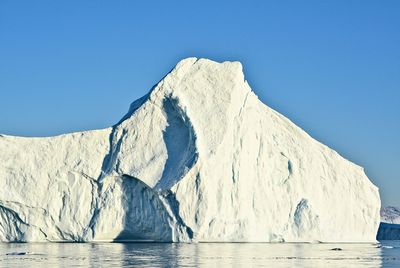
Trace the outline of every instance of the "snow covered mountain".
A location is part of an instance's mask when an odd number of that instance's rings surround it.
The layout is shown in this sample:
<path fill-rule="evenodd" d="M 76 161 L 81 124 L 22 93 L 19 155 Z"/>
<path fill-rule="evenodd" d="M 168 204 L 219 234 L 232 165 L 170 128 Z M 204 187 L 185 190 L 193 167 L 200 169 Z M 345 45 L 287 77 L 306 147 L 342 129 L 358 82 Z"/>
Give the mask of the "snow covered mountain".
<path fill-rule="evenodd" d="M 362 168 L 348 161 L 331 149 L 315 140 L 285 117 L 261 103 L 245 80 L 240 62 L 217 63 L 206 59 L 189 58 L 182 61 L 146 95 L 132 104 L 128 113 L 117 125 L 106 129 L 81 132 L 46 138 L 30 138 L 0 135 L 0 241 L 109 241 L 118 240 L 188 241 L 245 241 L 249 242 L 298 241 L 349 242 L 374 241 L 379 223 L 380 196 L 378 190 L 367 177 Z"/>

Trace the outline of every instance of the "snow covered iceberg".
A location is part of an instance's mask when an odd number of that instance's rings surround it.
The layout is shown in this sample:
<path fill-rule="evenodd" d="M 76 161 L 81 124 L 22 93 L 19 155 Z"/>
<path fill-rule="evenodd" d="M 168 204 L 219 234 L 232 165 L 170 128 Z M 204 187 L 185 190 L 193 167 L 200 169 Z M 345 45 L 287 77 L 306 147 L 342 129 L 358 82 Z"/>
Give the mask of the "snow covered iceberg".
<path fill-rule="evenodd" d="M 381 222 L 378 230 L 377 237 L 378 240 L 400 240 L 400 208 L 390 206 L 381 209 Z"/>
<path fill-rule="evenodd" d="M 206 59 L 189 58 L 182 61 L 146 95 L 132 104 L 127 115 L 116 125 L 106 129 L 67 134 L 55 137 L 35 138 L 0 136 L 0 241 L 109 241 L 122 240 L 177 241 L 294 242 L 350 242 L 375 241 L 380 219 L 380 198 L 378 190 L 367 177 L 362 168 L 346 160 L 334 151 L 315 140 L 285 117 L 260 102 L 245 80 L 240 62 L 217 63 Z"/>

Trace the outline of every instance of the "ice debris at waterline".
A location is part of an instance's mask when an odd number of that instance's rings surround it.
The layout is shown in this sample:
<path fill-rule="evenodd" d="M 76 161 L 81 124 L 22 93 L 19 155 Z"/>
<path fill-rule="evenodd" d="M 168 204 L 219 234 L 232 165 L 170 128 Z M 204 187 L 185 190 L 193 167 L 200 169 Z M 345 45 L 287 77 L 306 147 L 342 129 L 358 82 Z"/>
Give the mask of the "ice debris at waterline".
<path fill-rule="evenodd" d="M 380 197 L 377 189 L 366 176 L 362 168 L 348 161 L 331 149 L 315 140 L 285 117 L 263 104 L 252 91 L 245 79 L 240 62 L 217 63 L 206 59 L 189 58 L 182 61 L 146 95 L 132 104 L 129 111 L 117 125 L 106 129 L 67 134 L 54 137 L 38 138 L 15 137 L 4 135 L 0 138 L 0 241 L 102 241 L 131 240 L 189 242 L 203 241 L 292 242 L 352 242 L 375 241 L 379 222 Z"/>

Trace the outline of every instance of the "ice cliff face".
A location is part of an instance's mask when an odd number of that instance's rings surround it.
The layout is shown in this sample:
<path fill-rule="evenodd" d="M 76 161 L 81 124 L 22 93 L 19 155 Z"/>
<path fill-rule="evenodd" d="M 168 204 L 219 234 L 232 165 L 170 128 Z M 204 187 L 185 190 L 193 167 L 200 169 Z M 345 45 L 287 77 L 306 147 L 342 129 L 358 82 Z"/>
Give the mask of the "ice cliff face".
<path fill-rule="evenodd" d="M 31 138 L 0 136 L 0 241 L 91 241 L 108 240 L 197 241 L 246 241 L 250 242 L 293 241 L 353 242 L 374 241 L 379 223 L 380 196 L 377 189 L 366 176 L 362 168 L 346 160 L 334 151 L 315 140 L 285 117 L 261 103 L 244 78 L 241 64 L 237 62 L 218 63 L 204 59 L 189 58 L 182 61 L 147 95 L 133 103 L 127 115 L 112 128 L 44 138 Z"/>

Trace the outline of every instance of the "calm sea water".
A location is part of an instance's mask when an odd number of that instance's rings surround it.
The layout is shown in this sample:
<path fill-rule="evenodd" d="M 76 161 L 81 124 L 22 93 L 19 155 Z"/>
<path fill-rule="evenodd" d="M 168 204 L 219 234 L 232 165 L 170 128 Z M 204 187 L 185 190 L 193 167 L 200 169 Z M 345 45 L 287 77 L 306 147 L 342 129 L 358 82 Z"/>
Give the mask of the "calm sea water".
<path fill-rule="evenodd" d="M 275 244 L 253 243 L 210 243 L 188 244 L 152 243 L 37 243 L 28 244 L 18 243 L 12 244 L 0 243 L 0 267 L 138 267 L 261 267 L 265 266 L 274 267 L 400 267 L 400 241 L 385 241 L 378 244 Z M 342 250 L 331 250 L 336 248 Z"/>

